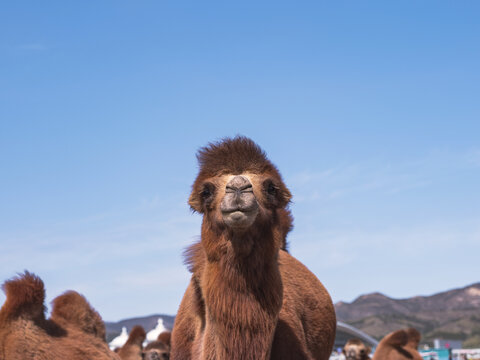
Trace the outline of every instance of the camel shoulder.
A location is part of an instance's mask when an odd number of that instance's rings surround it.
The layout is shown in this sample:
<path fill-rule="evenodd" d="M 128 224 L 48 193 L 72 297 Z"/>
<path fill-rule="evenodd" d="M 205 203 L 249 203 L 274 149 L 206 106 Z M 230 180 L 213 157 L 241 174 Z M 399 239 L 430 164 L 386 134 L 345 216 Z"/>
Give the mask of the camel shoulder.
<path fill-rule="evenodd" d="M 310 271 L 307 267 L 287 252 L 281 250 L 279 253 L 279 268 L 281 273 L 284 290 L 284 297 L 286 302 L 301 303 L 315 309 L 322 308 L 327 312 L 332 314 L 332 319 L 334 315 L 333 303 L 328 292 L 317 276 Z"/>

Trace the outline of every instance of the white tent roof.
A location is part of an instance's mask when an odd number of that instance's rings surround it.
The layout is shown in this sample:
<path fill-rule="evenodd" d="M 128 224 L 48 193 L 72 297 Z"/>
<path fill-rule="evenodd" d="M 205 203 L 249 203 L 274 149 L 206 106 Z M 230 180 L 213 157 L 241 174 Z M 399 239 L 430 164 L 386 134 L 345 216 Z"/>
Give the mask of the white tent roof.
<path fill-rule="evenodd" d="M 164 325 L 163 323 L 163 319 L 162 318 L 158 318 L 157 322 L 157 326 L 153 329 L 147 333 L 146 338 L 146 342 L 150 342 L 158 340 L 157 339 L 159 334 L 167 330 Z"/>
<path fill-rule="evenodd" d="M 113 349 L 121 347 L 125 344 L 128 339 L 128 335 L 127 328 L 125 327 L 123 327 L 120 335 L 119 335 L 112 340 L 109 344 L 110 349 L 115 350 Z"/>

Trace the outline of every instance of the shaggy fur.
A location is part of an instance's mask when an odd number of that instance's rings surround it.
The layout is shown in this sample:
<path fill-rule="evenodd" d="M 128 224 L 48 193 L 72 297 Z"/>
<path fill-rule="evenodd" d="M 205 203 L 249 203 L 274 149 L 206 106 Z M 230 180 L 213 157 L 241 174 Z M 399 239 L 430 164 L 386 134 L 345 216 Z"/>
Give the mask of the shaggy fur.
<path fill-rule="evenodd" d="M 44 285 L 40 278 L 26 271 L 24 274 L 5 282 L 2 288 L 6 294 L 6 300 L 0 311 L 0 360 L 23 360 L 27 359 L 44 360 L 82 360 L 86 359 L 107 360 L 118 360 L 117 356 L 109 349 L 105 341 L 105 328 L 102 320 L 98 313 L 90 306 L 84 297 L 73 291 L 68 292 L 56 298 L 53 302 L 52 314 L 50 319 L 45 319 L 45 294 Z"/>
<path fill-rule="evenodd" d="M 203 214 L 201 241 L 191 246 L 186 252 L 186 261 L 192 277 L 177 314 L 172 335 L 172 359 L 252 359 L 328 359 L 334 342 L 336 322 L 332 301 L 322 284 L 307 268 L 282 249 L 286 249 L 286 236 L 292 226 L 292 218 L 287 207 L 291 196 L 278 171 L 258 146 L 248 138 L 238 137 L 212 144 L 200 150 L 197 156 L 200 167 L 199 173 L 193 185 L 189 203 L 193 210 Z M 233 175 L 241 175 L 251 182 L 253 195 L 258 205 L 258 212 L 252 225 L 246 230 L 239 231 L 230 229 L 221 217 L 220 204 L 225 197 L 227 183 Z"/>
<path fill-rule="evenodd" d="M 371 348 L 366 346 L 361 340 L 357 339 L 349 339 L 345 345 L 342 352 L 345 356 L 346 360 L 370 360 L 369 355 L 371 351 Z"/>
<path fill-rule="evenodd" d="M 133 327 L 125 344 L 119 349 L 118 353 L 119 357 L 123 360 L 142 360 L 142 345 L 146 337 L 146 333 L 142 326 L 137 325 Z"/>
<path fill-rule="evenodd" d="M 416 329 L 408 328 L 409 329 L 404 329 L 393 332 L 385 336 L 378 345 L 372 360 L 422 360 L 423 359 L 417 349 L 421 338 L 420 334 Z"/>

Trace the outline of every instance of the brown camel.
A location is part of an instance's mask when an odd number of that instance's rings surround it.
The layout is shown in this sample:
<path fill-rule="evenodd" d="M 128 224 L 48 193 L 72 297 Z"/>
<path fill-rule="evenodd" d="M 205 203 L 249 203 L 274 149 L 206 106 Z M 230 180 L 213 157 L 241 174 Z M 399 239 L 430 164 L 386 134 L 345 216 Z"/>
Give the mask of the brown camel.
<path fill-rule="evenodd" d="M 143 349 L 143 343 L 146 337 L 146 333 L 142 326 L 137 325 L 133 327 L 126 342 L 117 352 L 119 356 L 122 360 L 142 360 L 143 356 L 142 357 Z"/>
<path fill-rule="evenodd" d="M 345 345 L 342 352 L 347 360 L 370 360 L 370 356 L 371 348 L 366 346 L 361 340 L 357 339 L 349 339 Z"/>
<path fill-rule="evenodd" d="M 171 334 L 169 331 L 165 331 L 160 333 L 156 341 L 149 343 L 144 349 L 144 360 L 168 360 L 170 357 L 170 342 Z"/>
<path fill-rule="evenodd" d="M 211 144 L 200 150 L 197 156 L 200 167 L 199 173 L 193 185 L 189 203 L 193 210 L 202 214 L 201 240 L 186 251 L 186 260 L 192 275 L 178 311 L 172 335 L 172 360 L 196 359 L 247 360 L 272 359 L 329 359 L 333 345 L 336 327 L 335 311 L 330 296 L 318 279 L 303 265 L 284 250 L 286 246 L 285 237 L 291 227 L 291 218 L 288 206 L 291 196 L 277 169 L 267 158 L 264 152 L 250 139 L 242 136 Z"/>
<path fill-rule="evenodd" d="M 422 360 L 423 358 L 417 350 L 421 337 L 420 333 L 415 328 L 407 328 L 409 329 L 404 329 L 393 332 L 385 336 L 378 345 L 372 360 Z"/>
<path fill-rule="evenodd" d="M 3 288 L 7 298 L 0 311 L 0 360 L 23 360 L 27 359 L 44 360 L 83 360 L 87 359 L 106 360 L 120 360 L 109 348 L 105 340 L 105 326 L 99 314 L 92 308 L 84 297 L 74 291 L 70 291 L 54 299 L 53 308 L 50 319 L 45 318 L 45 292 L 42 280 L 29 272 L 25 273 L 4 283 Z"/>

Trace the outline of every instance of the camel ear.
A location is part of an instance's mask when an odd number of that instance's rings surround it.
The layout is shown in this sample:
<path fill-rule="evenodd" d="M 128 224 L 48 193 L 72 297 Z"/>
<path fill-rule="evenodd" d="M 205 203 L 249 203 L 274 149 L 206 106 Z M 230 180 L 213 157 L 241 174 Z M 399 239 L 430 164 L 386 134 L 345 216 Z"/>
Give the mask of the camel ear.
<path fill-rule="evenodd" d="M 270 203 L 277 208 L 285 208 L 289 203 L 292 197 L 291 193 L 285 185 L 280 179 L 274 177 L 272 178 L 268 178 L 264 180 L 262 186 Z"/>
<path fill-rule="evenodd" d="M 200 213 L 203 213 L 201 198 L 201 195 L 196 193 L 197 192 L 193 191 L 192 192 L 189 198 L 188 204 L 189 204 L 192 211 Z"/>
<path fill-rule="evenodd" d="M 211 204 L 214 199 L 215 193 L 216 192 L 215 185 L 212 183 L 207 181 L 202 184 L 198 185 L 194 184 L 189 200 L 189 204 L 192 210 L 203 214 L 205 211 L 205 209 L 209 209 Z"/>
<path fill-rule="evenodd" d="M 282 207 L 284 207 L 288 205 L 292 197 L 292 195 L 288 189 L 284 186 L 283 185 L 280 196 L 281 194 L 280 202 Z"/>
<path fill-rule="evenodd" d="M 285 208 L 289 203 L 292 197 L 292 195 L 287 187 L 282 183 L 279 183 L 277 189 L 277 193 L 275 196 L 277 204 L 277 206 L 281 208 Z"/>

